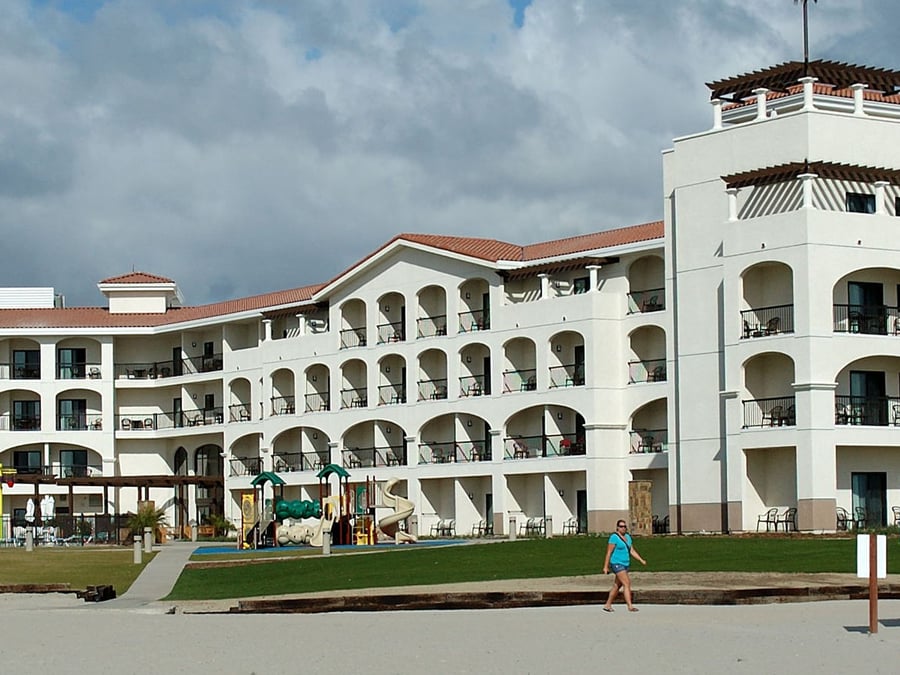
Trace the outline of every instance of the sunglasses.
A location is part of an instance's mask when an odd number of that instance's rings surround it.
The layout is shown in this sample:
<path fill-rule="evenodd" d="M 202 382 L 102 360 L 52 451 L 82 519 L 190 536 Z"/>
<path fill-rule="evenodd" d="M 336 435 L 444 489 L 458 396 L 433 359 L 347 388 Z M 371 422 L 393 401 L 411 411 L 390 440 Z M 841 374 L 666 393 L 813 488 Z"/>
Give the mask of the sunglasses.
<path fill-rule="evenodd" d="M 627 525 L 623 524 L 617 524 L 616 528 L 626 528 L 627 530 Z"/>

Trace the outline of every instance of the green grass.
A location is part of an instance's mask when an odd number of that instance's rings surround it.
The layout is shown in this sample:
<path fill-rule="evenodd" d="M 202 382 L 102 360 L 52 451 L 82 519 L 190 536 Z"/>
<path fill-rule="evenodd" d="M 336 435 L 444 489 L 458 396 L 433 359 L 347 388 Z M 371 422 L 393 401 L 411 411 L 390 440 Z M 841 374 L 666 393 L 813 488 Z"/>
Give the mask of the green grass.
<path fill-rule="evenodd" d="M 143 564 L 137 565 L 133 564 L 133 551 L 129 548 L 113 549 L 37 547 L 30 553 L 23 548 L 0 548 L 0 584 L 36 584 L 69 583 L 73 589 L 83 589 L 90 585 L 113 585 L 119 595 L 126 591 L 155 554 L 143 554 Z"/>
<path fill-rule="evenodd" d="M 600 574 L 607 541 L 605 537 L 575 537 L 446 547 L 406 547 L 357 555 L 316 556 L 239 566 L 185 570 L 168 598 L 174 600 L 219 599 L 358 588 L 421 585 L 506 579 Z M 635 540 L 636 547 L 649 562 L 646 571 L 696 572 L 711 571 L 808 573 L 820 572 L 855 573 L 855 538 L 795 537 L 705 537 L 656 537 Z M 900 573 L 900 551 L 888 556 L 889 573 Z M 892 539 L 889 549 L 892 554 L 897 544 Z"/>

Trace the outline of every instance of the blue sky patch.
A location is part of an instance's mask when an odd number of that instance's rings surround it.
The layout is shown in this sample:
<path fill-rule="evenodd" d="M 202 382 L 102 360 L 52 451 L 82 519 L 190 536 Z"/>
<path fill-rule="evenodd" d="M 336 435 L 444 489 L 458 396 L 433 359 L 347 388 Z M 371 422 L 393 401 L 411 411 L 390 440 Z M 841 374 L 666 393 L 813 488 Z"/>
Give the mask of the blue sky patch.
<path fill-rule="evenodd" d="M 517 28 L 521 28 L 524 26 L 526 9 L 532 4 L 532 0 L 507 0 L 508 4 L 514 10 L 513 21 Z"/>

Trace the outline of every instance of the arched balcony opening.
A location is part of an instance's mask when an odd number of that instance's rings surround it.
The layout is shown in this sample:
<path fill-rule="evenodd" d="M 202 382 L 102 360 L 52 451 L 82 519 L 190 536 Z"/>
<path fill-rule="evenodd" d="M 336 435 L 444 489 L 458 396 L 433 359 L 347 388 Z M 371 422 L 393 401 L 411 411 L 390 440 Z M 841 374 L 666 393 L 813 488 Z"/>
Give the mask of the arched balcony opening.
<path fill-rule="evenodd" d="M 352 359 L 341 365 L 341 377 L 342 381 L 340 393 L 342 409 L 353 408 L 363 408 L 368 407 L 367 374 L 367 364 L 360 359 Z"/>
<path fill-rule="evenodd" d="M 202 525 L 209 524 L 210 515 L 223 515 L 224 503 L 224 479 L 222 484 L 214 486 L 198 485 L 196 489 L 196 521 Z M 223 478 L 224 470 L 222 448 L 214 444 L 208 444 L 198 447 L 194 454 L 195 475 L 200 476 Z"/>
<path fill-rule="evenodd" d="M 503 393 L 526 391 L 533 391 L 537 389 L 536 352 L 535 343 L 530 339 L 522 337 L 512 339 L 504 345 L 505 368 L 503 374 Z"/>
<path fill-rule="evenodd" d="M 655 382 L 663 382 L 667 380 L 665 332 L 660 327 L 647 325 L 634 330 L 629 336 L 630 358 L 628 363 L 629 377 L 628 384 Z"/>
<path fill-rule="evenodd" d="M 796 422 L 795 398 L 792 385 L 795 371 L 793 360 L 782 353 L 765 353 L 753 357 L 744 364 L 744 368 L 743 427 L 750 428 L 785 426 L 795 426 Z"/>
<path fill-rule="evenodd" d="M 421 353 L 418 358 L 417 400 L 421 401 L 426 400 L 443 400 L 448 398 L 447 363 L 447 356 L 443 351 L 436 349 L 430 349 Z"/>
<path fill-rule="evenodd" d="M 779 262 L 763 262 L 746 269 L 741 276 L 742 299 L 741 304 L 741 339 L 749 339 L 794 332 L 793 270 L 787 265 Z"/>
<path fill-rule="evenodd" d="M 632 415 L 631 424 L 629 454 L 636 454 L 666 452 L 668 448 L 667 405 L 665 397 L 650 402 L 636 410 Z"/>
<path fill-rule="evenodd" d="M 39 380 L 41 376 L 41 361 L 40 344 L 33 340 L 21 338 L 0 340 L 0 380 Z"/>
<path fill-rule="evenodd" d="M 286 368 L 282 368 L 273 372 L 271 376 L 272 386 L 271 409 L 271 415 L 290 415 L 295 414 L 296 410 L 295 391 L 295 379 L 293 371 Z"/>
<path fill-rule="evenodd" d="M 366 304 L 361 300 L 353 299 L 344 303 L 340 309 L 340 348 L 344 349 L 363 346 L 367 346 Z"/>
<path fill-rule="evenodd" d="M 900 270 L 884 268 L 860 269 L 844 276 L 833 287 L 833 332 L 856 334 L 900 336 Z"/>
<path fill-rule="evenodd" d="M 469 279 L 460 284 L 459 291 L 460 311 L 458 315 L 458 332 L 470 332 L 490 329 L 491 324 L 490 309 L 490 286 L 484 279 Z"/>
<path fill-rule="evenodd" d="M 230 446 L 228 471 L 230 477 L 238 477 L 243 476 L 254 477 L 260 474 L 264 469 L 260 452 L 260 434 L 252 433 L 235 439 Z"/>
<path fill-rule="evenodd" d="M 85 431 L 90 430 L 97 431 L 102 430 L 102 399 L 98 392 L 87 390 L 74 389 L 61 392 L 56 396 L 56 431 Z"/>
<path fill-rule="evenodd" d="M 14 389 L 0 392 L 0 430 L 21 431 L 40 431 L 42 423 L 41 401 L 38 392 L 25 389 Z"/>
<path fill-rule="evenodd" d="M 319 471 L 330 463 L 329 450 L 329 438 L 324 432 L 317 428 L 304 426 L 287 430 L 276 437 L 272 442 L 273 468 L 276 473 L 307 471 Z"/>
<path fill-rule="evenodd" d="M 228 418 L 229 422 L 249 422 L 252 418 L 252 411 L 251 407 L 252 395 L 252 387 L 250 381 L 246 378 L 236 378 L 229 383 L 229 395 Z"/>
<path fill-rule="evenodd" d="M 491 448 L 490 425 L 484 418 L 468 413 L 452 413 L 438 416 L 425 423 L 419 431 L 418 464 L 486 461 L 491 459 Z"/>
<path fill-rule="evenodd" d="M 407 403 L 407 372 L 405 359 L 397 354 L 391 354 L 382 358 L 379 363 L 378 405 L 392 405 Z"/>
<path fill-rule="evenodd" d="M 344 468 L 351 469 L 391 466 L 406 466 L 407 458 L 405 438 L 406 434 L 404 429 L 393 422 L 386 420 L 368 420 L 348 428 L 342 440 L 342 461 Z"/>
<path fill-rule="evenodd" d="M 418 300 L 417 333 L 417 339 L 447 335 L 447 302 L 445 289 L 439 286 L 431 285 L 420 290 L 417 295 Z"/>
<path fill-rule="evenodd" d="M 99 379 L 101 375 L 101 350 L 100 343 L 95 340 L 80 337 L 64 339 L 56 344 L 56 378 L 65 380 L 74 379 Z"/>
<path fill-rule="evenodd" d="M 471 397 L 491 394 L 491 362 L 490 349 L 484 344 L 473 343 L 465 346 L 459 353 L 460 363 L 459 392 L 460 397 Z"/>
<path fill-rule="evenodd" d="M 503 441 L 505 461 L 543 457 L 582 455 L 586 453 L 585 419 L 577 410 L 563 406 L 551 405 L 529 407 L 512 415 L 506 423 L 506 434 Z"/>
<path fill-rule="evenodd" d="M 382 344 L 397 342 L 402 342 L 406 340 L 406 307 L 404 295 L 396 292 L 391 292 L 379 297 L 378 304 L 377 343 Z"/>
<path fill-rule="evenodd" d="M 306 369 L 305 374 L 306 385 L 305 402 L 305 412 L 314 412 L 327 411 L 331 409 L 330 396 L 330 372 L 327 366 L 323 364 L 314 364 Z"/>
<path fill-rule="evenodd" d="M 635 260 L 630 266 L 628 272 L 628 279 L 630 291 L 628 295 L 628 314 L 659 311 L 665 309 L 665 271 L 663 258 L 653 255 L 648 255 Z"/>
<path fill-rule="evenodd" d="M 549 364 L 549 376 L 550 388 L 576 386 L 583 386 L 585 382 L 585 348 L 583 336 L 575 331 L 563 331 L 553 336 L 549 344 L 550 352 L 548 360 Z"/>
<path fill-rule="evenodd" d="M 837 386 L 835 393 L 835 425 L 885 426 L 900 427 L 900 358 L 888 355 L 873 355 L 853 361 L 840 370 L 836 377 Z"/>

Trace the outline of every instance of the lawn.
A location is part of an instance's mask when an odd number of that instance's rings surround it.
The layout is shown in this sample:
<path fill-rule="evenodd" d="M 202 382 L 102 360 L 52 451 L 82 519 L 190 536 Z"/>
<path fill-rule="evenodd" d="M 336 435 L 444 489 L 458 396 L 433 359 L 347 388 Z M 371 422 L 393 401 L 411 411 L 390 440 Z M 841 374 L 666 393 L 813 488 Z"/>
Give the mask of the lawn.
<path fill-rule="evenodd" d="M 133 552 L 131 548 L 92 548 L 36 547 L 31 553 L 22 548 L 0 548 L 0 584 L 33 584 L 68 583 L 74 589 L 84 589 L 89 585 L 113 585 L 119 595 L 126 591 L 155 554 L 143 554 L 143 564 L 137 565 L 133 563 Z"/>
<path fill-rule="evenodd" d="M 407 546 L 359 555 L 316 556 L 239 566 L 185 570 L 168 598 L 174 600 L 234 598 L 342 589 L 420 585 L 505 579 L 582 575 L 600 573 L 607 539 L 599 537 L 571 537 L 462 546 L 422 547 Z M 656 537 L 635 540 L 636 546 L 649 563 L 645 571 L 819 572 L 854 573 L 856 563 L 854 538 L 796 537 L 743 537 L 701 536 L 695 537 Z M 900 573 L 900 552 L 894 539 L 890 539 L 888 573 Z"/>

